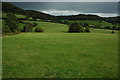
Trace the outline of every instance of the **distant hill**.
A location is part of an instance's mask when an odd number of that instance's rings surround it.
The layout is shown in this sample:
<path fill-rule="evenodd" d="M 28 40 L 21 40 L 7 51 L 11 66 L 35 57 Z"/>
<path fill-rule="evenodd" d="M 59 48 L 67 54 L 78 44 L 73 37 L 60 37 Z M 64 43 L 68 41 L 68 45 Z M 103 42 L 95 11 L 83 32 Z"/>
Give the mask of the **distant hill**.
<path fill-rule="evenodd" d="M 6 2 L 2 2 L 2 10 L 3 12 L 12 13 L 23 14 L 27 14 L 24 12 L 26 11 L 22 9 L 15 6 L 10 3 Z"/>
<path fill-rule="evenodd" d="M 105 18 L 95 15 L 88 15 L 82 14 L 76 15 L 62 16 L 53 16 L 48 14 L 33 10 L 25 10 L 21 8 L 17 7 L 14 5 L 8 2 L 2 2 L 2 11 L 8 13 L 13 13 L 25 15 L 31 17 L 35 20 L 38 19 L 42 19 L 46 21 L 50 21 L 49 20 L 52 22 L 60 23 L 64 23 L 60 20 L 102 20 L 112 23 L 112 24 L 116 24 L 117 22 L 117 24 L 120 23 L 120 18 L 119 20 L 120 17 L 111 17 Z"/>
<path fill-rule="evenodd" d="M 60 22 L 60 21 L 57 17 L 47 14 L 40 12 L 32 10 L 25 10 L 15 6 L 15 5 L 12 4 L 7 2 L 2 2 L 2 11 L 6 13 L 10 13 L 19 14 L 25 15 L 33 18 L 34 19 L 42 19 L 46 21 L 51 20 L 53 22 Z"/>
<path fill-rule="evenodd" d="M 100 17 L 96 15 L 90 15 L 81 14 L 77 15 L 73 15 L 63 16 L 58 16 L 59 19 L 64 19 L 67 20 L 65 19 L 70 20 L 98 20 L 102 17 Z"/>

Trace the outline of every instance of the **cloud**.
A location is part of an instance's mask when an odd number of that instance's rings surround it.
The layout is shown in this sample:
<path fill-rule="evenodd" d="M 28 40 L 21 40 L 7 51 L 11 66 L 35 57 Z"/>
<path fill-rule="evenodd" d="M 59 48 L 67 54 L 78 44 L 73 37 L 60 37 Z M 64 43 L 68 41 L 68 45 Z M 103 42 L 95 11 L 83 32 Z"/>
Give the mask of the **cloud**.
<path fill-rule="evenodd" d="M 3 2 L 119 2 L 119 0 L 0 0 Z"/>
<path fill-rule="evenodd" d="M 86 13 L 77 11 L 67 10 L 58 10 L 52 9 L 54 10 L 49 9 L 51 10 L 38 10 L 38 11 L 49 14 L 57 16 L 64 15 L 72 15 L 85 14 L 90 14 L 97 15 L 103 17 L 113 17 L 118 16 L 118 14 L 106 13 Z"/>

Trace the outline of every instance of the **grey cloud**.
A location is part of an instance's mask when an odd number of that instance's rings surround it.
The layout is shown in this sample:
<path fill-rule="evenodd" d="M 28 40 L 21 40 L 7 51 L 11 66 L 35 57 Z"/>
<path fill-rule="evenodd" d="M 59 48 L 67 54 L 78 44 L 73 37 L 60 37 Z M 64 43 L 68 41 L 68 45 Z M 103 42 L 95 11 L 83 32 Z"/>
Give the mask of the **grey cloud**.
<path fill-rule="evenodd" d="M 0 0 L 3 2 L 119 2 L 119 0 Z"/>

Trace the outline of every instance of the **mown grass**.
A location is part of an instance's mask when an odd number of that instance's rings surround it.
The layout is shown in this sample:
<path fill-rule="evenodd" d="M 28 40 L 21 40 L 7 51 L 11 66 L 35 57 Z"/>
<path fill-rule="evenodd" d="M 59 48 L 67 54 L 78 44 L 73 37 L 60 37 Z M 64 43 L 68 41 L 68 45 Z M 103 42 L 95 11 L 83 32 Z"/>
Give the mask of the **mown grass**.
<path fill-rule="evenodd" d="M 68 27 L 66 25 L 54 23 L 42 22 L 38 22 L 37 21 L 38 25 L 37 27 L 41 27 L 45 29 L 45 33 L 22 33 L 18 35 L 12 36 L 7 36 L 3 37 L 3 48 L 2 46 L 3 52 L 3 78 L 116 78 L 118 74 L 118 41 L 117 30 L 114 35 L 113 33 L 112 35 L 111 30 L 95 29 L 90 29 L 93 31 L 90 33 L 64 33 L 66 32 Z"/>
<path fill-rule="evenodd" d="M 66 33 L 68 30 L 68 26 L 63 24 L 55 23 L 46 22 L 36 21 L 26 21 L 24 22 L 35 23 L 33 22 L 37 23 L 37 26 L 35 27 L 42 27 L 40 28 L 44 29 L 44 33 Z"/>

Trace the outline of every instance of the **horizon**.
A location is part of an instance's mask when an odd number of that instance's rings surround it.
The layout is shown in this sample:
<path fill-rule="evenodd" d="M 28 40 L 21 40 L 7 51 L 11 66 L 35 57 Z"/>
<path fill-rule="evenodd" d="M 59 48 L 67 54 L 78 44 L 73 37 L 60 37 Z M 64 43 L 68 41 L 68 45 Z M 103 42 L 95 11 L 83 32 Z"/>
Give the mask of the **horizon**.
<path fill-rule="evenodd" d="M 16 6 L 26 10 L 33 10 L 41 12 L 52 15 L 57 16 L 66 15 L 64 16 L 68 15 L 72 15 L 85 14 L 97 15 L 101 17 L 114 17 L 118 16 L 118 3 L 116 2 L 9 2 Z"/>

